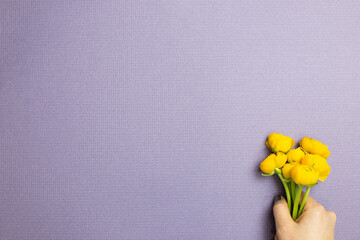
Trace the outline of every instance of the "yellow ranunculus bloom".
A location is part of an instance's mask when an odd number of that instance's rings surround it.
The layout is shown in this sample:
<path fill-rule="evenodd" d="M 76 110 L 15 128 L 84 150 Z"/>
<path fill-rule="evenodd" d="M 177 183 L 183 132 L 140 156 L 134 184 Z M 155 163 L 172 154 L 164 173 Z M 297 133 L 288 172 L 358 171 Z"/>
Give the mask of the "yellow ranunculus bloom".
<path fill-rule="evenodd" d="M 291 171 L 296 164 L 298 164 L 298 162 L 291 162 L 293 163 L 288 163 L 284 165 L 282 169 L 282 173 L 285 179 L 290 179 L 291 177 Z"/>
<path fill-rule="evenodd" d="M 265 173 L 268 174 L 272 173 L 275 169 L 275 168 L 279 168 L 283 167 L 287 160 L 287 156 L 283 153 L 280 152 L 276 154 L 273 153 L 268 156 L 260 165 L 260 169 Z"/>
<path fill-rule="evenodd" d="M 287 160 L 287 158 L 286 154 L 282 153 L 283 152 L 279 152 L 276 154 L 275 161 L 276 168 L 280 168 L 283 167 Z"/>
<path fill-rule="evenodd" d="M 275 160 L 276 156 L 275 154 L 271 154 L 266 158 L 264 159 L 260 165 L 260 167 L 261 171 L 267 174 L 271 174 L 275 169 L 276 167 Z"/>
<path fill-rule="evenodd" d="M 328 149 L 328 147 L 319 141 L 312 139 L 308 137 L 304 137 L 300 142 L 300 146 L 306 151 L 312 154 L 316 154 L 321 156 L 325 158 L 328 158 L 330 154 L 330 152 Z"/>
<path fill-rule="evenodd" d="M 300 163 L 307 165 L 312 166 L 316 169 L 319 170 L 319 180 L 322 182 L 327 178 L 331 170 L 331 168 L 328 164 L 326 160 L 326 159 L 319 155 L 310 154 L 306 154 Z"/>
<path fill-rule="evenodd" d="M 268 136 L 266 143 L 266 144 L 271 151 L 275 153 L 280 152 L 286 153 L 294 146 L 295 142 L 292 138 L 285 136 L 281 134 L 275 133 L 273 133 Z"/>
<path fill-rule="evenodd" d="M 295 183 L 305 186 L 306 185 L 312 185 L 316 183 L 319 179 L 319 171 L 313 167 L 299 163 L 292 168 L 291 173 L 291 177 Z"/>
<path fill-rule="evenodd" d="M 301 148 L 295 148 L 297 149 L 292 149 L 287 153 L 287 157 L 290 162 L 299 162 L 305 155 L 304 151 L 301 150 Z"/>

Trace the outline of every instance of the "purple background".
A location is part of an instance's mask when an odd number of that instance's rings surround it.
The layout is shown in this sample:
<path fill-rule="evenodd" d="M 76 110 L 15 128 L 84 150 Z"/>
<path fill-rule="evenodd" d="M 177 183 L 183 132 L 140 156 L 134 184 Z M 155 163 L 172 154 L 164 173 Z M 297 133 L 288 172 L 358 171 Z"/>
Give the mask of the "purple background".
<path fill-rule="evenodd" d="M 360 132 L 360 78 L 360 6 L 358 1 L 305 1 L 289 3 L 282 1 L 170 1 L 32 1 L 1 1 L 0 124 L 0 239 L 223 239 L 270 239 L 274 231 L 272 199 L 283 190 L 278 179 L 261 177 L 257 166 L 269 153 L 265 145 L 266 136 L 272 132 L 280 132 L 298 141 L 306 135 L 325 142 L 332 152 L 328 160 L 333 171 L 325 183 L 315 187 L 311 194 L 328 209 L 337 213 L 336 238 L 341 239 L 357 239 L 360 233 L 358 212 L 360 208 L 359 152 Z"/>

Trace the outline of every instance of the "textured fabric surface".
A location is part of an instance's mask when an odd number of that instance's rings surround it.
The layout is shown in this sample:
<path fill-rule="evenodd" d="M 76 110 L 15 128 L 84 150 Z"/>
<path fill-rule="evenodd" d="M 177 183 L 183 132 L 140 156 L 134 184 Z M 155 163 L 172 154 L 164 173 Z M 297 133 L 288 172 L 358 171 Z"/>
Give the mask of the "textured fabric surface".
<path fill-rule="evenodd" d="M 305 135 L 327 143 L 332 152 L 328 161 L 333 171 L 324 184 L 314 187 L 311 196 L 337 214 L 336 239 L 358 239 L 360 234 L 358 211 L 360 207 L 359 169 L 360 115 L 360 6 L 358 1 L 236 1 L 3 1 L 1 6 L 0 68 L 0 239 L 127 239 L 131 240 L 188 239 L 270 239 L 275 232 L 272 211 L 272 198 L 283 191 L 279 179 L 261 177 L 257 166 L 269 153 L 265 145 L 266 136 L 273 131 L 293 137 L 297 142 Z"/>

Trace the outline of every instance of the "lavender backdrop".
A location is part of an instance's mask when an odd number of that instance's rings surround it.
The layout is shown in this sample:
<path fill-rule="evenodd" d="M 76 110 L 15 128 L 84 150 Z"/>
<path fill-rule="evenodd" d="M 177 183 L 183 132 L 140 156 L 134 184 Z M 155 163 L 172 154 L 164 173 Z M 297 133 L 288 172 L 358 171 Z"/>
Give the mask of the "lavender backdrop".
<path fill-rule="evenodd" d="M 283 191 L 277 179 L 260 177 L 258 164 L 268 155 L 264 142 L 270 132 L 282 132 L 298 141 L 305 135 L 325 142 L 332 152 L 329 161 L 333 171 L 326 182 L 314 188 L 312 195 L 327 208 L 337 212 L 336 239 L 358 239 L 360 220 L 358 216 L 360 191 L 359 169 L 360 115 L 360 6 L 358 1 L 305 1 L 289 3 L 282 1 L 120 1 L 0 1 L 1 13 L 0 114 L 0 239 L 157 239 L 270 239 L 273 235 L 272 199 Z"/>

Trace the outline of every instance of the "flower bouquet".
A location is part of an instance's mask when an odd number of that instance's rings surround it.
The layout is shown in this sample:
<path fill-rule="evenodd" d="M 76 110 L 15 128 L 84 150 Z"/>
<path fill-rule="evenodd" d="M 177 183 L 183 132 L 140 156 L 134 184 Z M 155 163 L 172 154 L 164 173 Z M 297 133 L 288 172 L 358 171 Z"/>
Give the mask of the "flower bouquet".
<path fill-rule="evenodd" d="M 295 142 L 292 138 L 276 133 L 272 133 L 268 137 L 266 144 L 272 152 L 260 165 L 260 168 L 263 173 L 262 176 L 270 176 L 277 174 L 283 184 L 286 194 L 287 201 L 290 213 L 293 219 L 296 220 L 301 215 L 311 188 L 316 185 L 318 181 L 323 182 L 329 175 L 331 168 L 328 164 L 326 159 L 329 157 L 330 153 L 327 146 L 316 140 L 308 137 L 304 137 L 299 144 L 301 146 L 295 149 L 290 149 L 294 146 Z M 302 190 L 305 185 L 307 188 L 299 209 L 299 203 Z"/>

